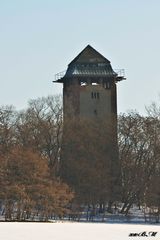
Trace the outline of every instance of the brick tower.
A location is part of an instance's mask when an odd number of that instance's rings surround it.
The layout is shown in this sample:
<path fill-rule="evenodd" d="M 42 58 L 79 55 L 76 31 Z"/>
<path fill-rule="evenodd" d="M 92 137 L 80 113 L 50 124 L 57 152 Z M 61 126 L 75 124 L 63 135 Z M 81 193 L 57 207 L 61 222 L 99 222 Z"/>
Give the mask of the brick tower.
<path fill-rule="evenodd" d="M 108 150 L 106 150 L 104 158 L 109 159 L 109 170 L 114 177 L 113 185 L 118 184 L 115 182 L 120 182 L 120 165 L 118 155 L 117 132 L 117 102 L 116 83 L 124 79 L 124 70 L 120 70 L 116 71 L 113 70 L 109 60 L 107 59 L 89 45 L 75 58 L 74 58 L 68 66 L 67 71 L 62 73 L 56 74 L 56 78 L 54 82 L 63 83 L 63 98 L 64 120 L 64 129 L 67 121 L 75 118 L 78 122 L 81 119 L 86 119 L 92 123 L 98 123 L 99 131 L 103 132 L 103 128 L 107 125 L 109 129 L 112 133 L 110 137 L 110 141 Z M 63 160 L 66 172 L 67 166 L 65 163 L 65 150 Z M 71 171 L 72 170 L 68 169 L 68 174 L 66 178 L 70 178 Z M 106 140 L 108 137 L 106 133 Z M 103 125 L 105 121 L 106 125 Z M 65 137 L 63 141 L 65 142 Z"/>

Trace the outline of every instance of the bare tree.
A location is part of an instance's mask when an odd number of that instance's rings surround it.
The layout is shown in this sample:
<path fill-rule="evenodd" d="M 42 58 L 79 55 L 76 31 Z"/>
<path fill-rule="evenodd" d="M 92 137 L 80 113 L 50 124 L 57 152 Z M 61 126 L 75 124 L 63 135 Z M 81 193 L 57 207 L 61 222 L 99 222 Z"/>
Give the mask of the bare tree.
<path fill-rule="evenodd" d="M 15 136 L 14 134 L 15 130 L 16 118 L 16 114 L 17 114 L 13 106 L 3 106 L 1 107 L 0 108 L 0 150 L 1 154 L 3 152 L 9 151 L 10 147 L 14 145 L 16 140 L 15 141 Z"/>
<path fill-rule="evenodd" d="M 26 111 L 19 114 L 17 125 L 17 137 L 19 141 L 19 144 L 22 144 L 22 146 L 33 148 L 41 152 L 41 154 L 47 157 L 50 168 L 52 175 L 58 175 L 59 169 L 60 152 L 62 133 L 62 123 L 63 125 L 62 116 L 62 106 L 60 97 L 54 97 L 50 96 L 46 98 L 40 98 L 36 100 L 32 100 L 29 102 L 29 106 Z"/>
<path fill-rule="evenodd" d="M 144 203 L 144 195 L 147 188 L 150 182 L 151 177 L 154 175 L 157 164 L 159 160 L 159 143 L 157 140 L 159 133 L 159 122 L 157 122 L 155 118 L 145 116 L 147 117 L 140 116 L 138 113 L 132 112 L 127 115 L 124 114 L 119 117 L 119 142 L 120 156 L 122 164 L 122 172 L 123 194 L 123 201 L 124 203 L 121 212 L 127 214 L 129 210 L 133 203 L 137 203 L 139 206 Z"/>

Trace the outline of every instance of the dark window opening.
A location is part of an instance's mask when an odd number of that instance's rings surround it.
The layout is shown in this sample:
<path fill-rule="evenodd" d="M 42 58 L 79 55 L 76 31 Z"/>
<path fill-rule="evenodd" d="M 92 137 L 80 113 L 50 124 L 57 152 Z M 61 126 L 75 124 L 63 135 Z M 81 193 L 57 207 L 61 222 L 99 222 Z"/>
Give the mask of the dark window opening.
<path fill-rule="evenodd" d="M 95 108 L 94 113 L 96 116 L 97 114 L 97 110 Z"/>
<path fill-rule="evenodd" d="M 99 92 L 91 92 L 91 98 L 94 99 L 99 99 L 100 97 L 100 96 Z"/>
<path fill-rule="evenodd" d="M 94 95 L 92 91 L 91 96 L 93 99 L 94 97 Z"/>
<path fill-rule="evenodd" d="M 109 82 L 105 82 L 104 85 L 105 90 L 106 89 L 110 89 L 111 87 L 111 83 Z"/>

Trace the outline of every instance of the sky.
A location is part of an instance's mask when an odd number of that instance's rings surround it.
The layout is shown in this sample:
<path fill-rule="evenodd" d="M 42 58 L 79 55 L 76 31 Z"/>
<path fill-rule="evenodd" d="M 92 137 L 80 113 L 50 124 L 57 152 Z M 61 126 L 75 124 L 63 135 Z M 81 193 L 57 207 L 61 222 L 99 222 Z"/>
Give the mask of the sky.
<path fill-rule="evenodd" d="M 160 86 L 160 69 L 159 65 L 160 41 L 160 0 L 154 0 L 85 0 L 0 0 L 0 105 L 13 105 L 19 110 L 27 107 L 28 100 L 50 95 L 62 94 L 62 84 L 52 84 L 55 74 L 66 69 L 68 64 L 89 44 L 111 61 L 113 69 L 125 69 L 126 80 L 118 83 L 118 112 L 126 112 L 131 109 L 136 110 L 143 114 L 146 106 L 150 105 L 152 101 L 159 102 Z"/>

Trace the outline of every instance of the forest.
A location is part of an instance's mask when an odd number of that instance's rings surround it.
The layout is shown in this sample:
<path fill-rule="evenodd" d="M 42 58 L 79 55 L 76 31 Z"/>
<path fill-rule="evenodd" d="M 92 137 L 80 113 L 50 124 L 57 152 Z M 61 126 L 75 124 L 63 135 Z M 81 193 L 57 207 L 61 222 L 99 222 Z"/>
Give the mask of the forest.
<path fill-rule="evenodd" d="M 160 212 L 160 108 L 157 103 L 153 103 L 146 108 L 146 114 L 142 115 L 135 111 L 131 111 L 119 114 L 117 131 L 118 135 L 119 160 L 121 167 L 121 179 L 117 189 L 113 187 L 114 189 L 114 197 L 110 182 L 114 182 L 113 178 L 114 174 L 106 171 L 106 162 L 108 162 L 104 156 L 105 151 L 110 151 L 109 146 L 107 147 L 112 132 L 105 127 L 107 123 L 104 122 L 103 132 L 99 132 L 98 126 L 88 122 L 74 123 L 69 122 L 68 124 L 75 124 L 72 131 L 63 124 L 63 113 L 61 96 L 49 96 L 28 101 L 28 107 L 22 111 L 18 111 L 12 106 L 0 106 L 0 207 L 1 213 L 6 221 L 10 221 L 14 220 L 19 221 L 35 220 L 46 221 L 51 218 L 57 218 L 61 219 L 66 217 L 73 220 L 79 218 L 82 213 L 88 209 L 92 209 L 92 216 L 97 209 L 100 214 L 108 212 L 111 214 L 115 208 L 121 214 L 127 216 L 134 203 L 140 209 L 149 210 L 156 216 L 159 222 Z M 62 168 L 61 155 L 62 149 L 66 149 L 65 154 L 63 158 L 70 168 L 70 172 L 64 170 L 67 168 Z M 77 153 L 71 154 L 76 146 Z M 67 141 L 62 141 L 65 134 Z"/>

